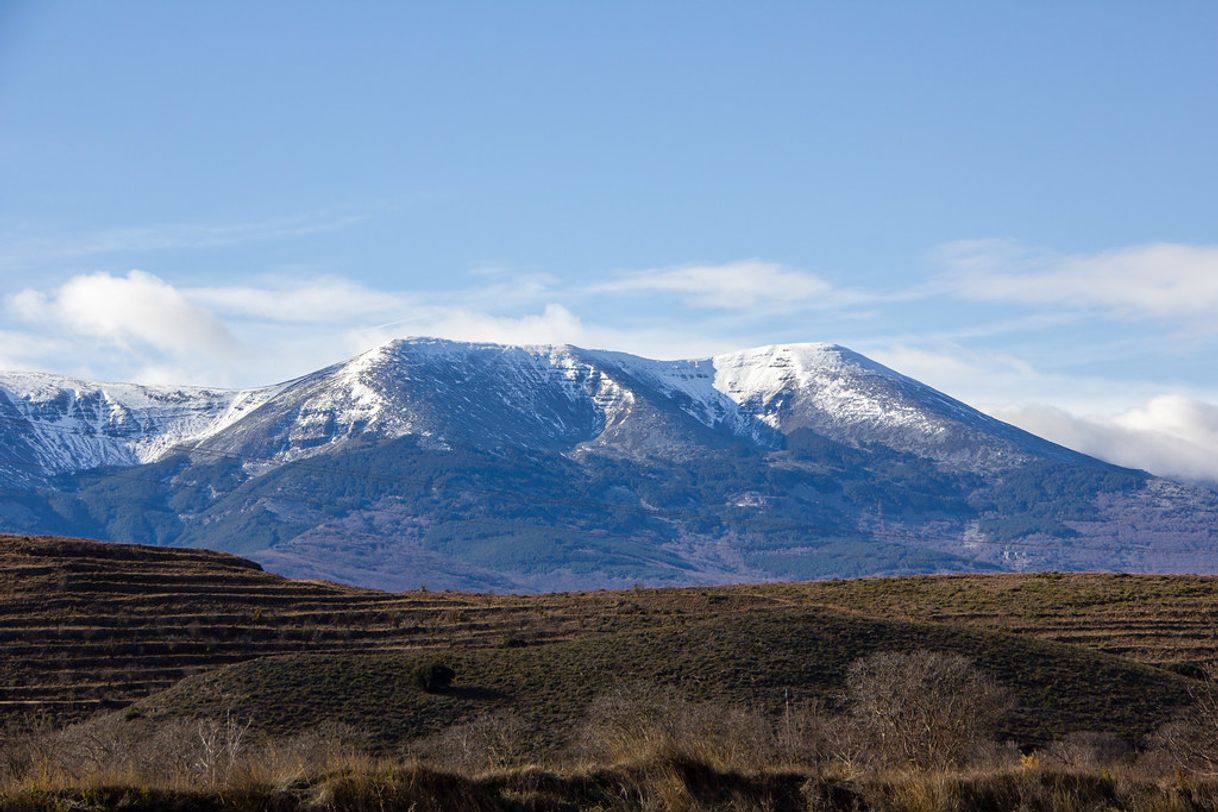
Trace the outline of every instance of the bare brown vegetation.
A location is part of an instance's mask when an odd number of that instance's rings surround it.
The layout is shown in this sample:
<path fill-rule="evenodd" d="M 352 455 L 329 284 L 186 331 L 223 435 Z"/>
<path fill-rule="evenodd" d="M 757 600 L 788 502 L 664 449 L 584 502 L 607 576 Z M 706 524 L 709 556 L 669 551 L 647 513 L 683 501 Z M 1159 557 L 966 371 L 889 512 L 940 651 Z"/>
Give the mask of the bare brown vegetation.
<path fill-rule="evenodd" d="M 8 726 L 0 777 L 0 810 L 108 809 L 359 810 L 367 809 L 462 810 L 688 810 L 894 812 L 987 812 L 1004 809 L 1037 812 L 1182 812 L 1218 809 L 1218 784 L 1191 767 L 1193 754 L 1178 752 L 1167 738 L 1155 737 L 1144 759 L 1111 752 L 1108 738 L 1075 734 L 1029 755 L 991 747 L 992 713 L 1003 702 L 1002 689 L 964 659 L 915 651 L 907 655 L 875 655 L 856 664 L 843 709 L 789 708 L 780 716 L 623 688 L 590 701 L 585 720 L 566 752 L 539 762 L 519 746 L 520 719 L 498 712 L 412 743 L 400 755 L 372 757 L 361 745 L 357 731 L 340 727 L 318 729 L 283 740 L 253 734 L 249 722 L 229 717 L 159 723 L 134 736 L 134 729 L 99 719 L 55 731 L 40 723 Z M 930 697 L 972 706 L 951 715 L 950 731 L 969 746 L 948 744 L 937 720 L 922 719 L 925 736 L 919 741 L 916 723 L 900 729 L 898 744 L 886 720 L 878 731 L 860 728 L 872 715 L 900 715 L 910 695 L 893 687 L 901 675 Z M 950 693 L 961 689 L 978 691 L 972 699 L 951 700 Z M 1197 706 L 1191 719 L 1200 719 L 1212 709 Z"/>
<path fill-rule="evenodd" d="M 922 769 L 941 769 L 964 766 L 991 754 L 998 725 L 1013 703 L 1012 695 L 963 656 L 926 651 L 882 652 L 860 660 L 851 665 L 847 685 L 851 702 L 852 720 L 861 753 L 891 767 L 911 766 Z"/>
<path fill-rule="evenodd" d="M 323 583 L 288 581 L 227 554 L 6 536 L 0 545 L 0 809 L 212 809 L 993 810 L 1212 810 L 1218 801 L 1218 704 L 1205 668 L 1217 660 L 1218 579 L 1157 576 L 1069 575 L 970 576 L 525 596 L 421 592 L 393 595 Z M 456 682 L 419 689 L 416 666 L 455 666 Z M 1069 643 L 1052 648 L 1030 638 Z"/>
<path fill-rule="evenodd" d="M 1071 574 L 922 577 L 702 588 L 512 596 L 425 592 L 389 594 L 326 583 L 290 581 L 263 572 L 246 560 L 220 553 L 22 536 L 0 536 L 0 715 L 35 709 L 63 718 L 79 718 L 106 707 L 119 707 L 191 675 L 228 663 L 287 652 L 377 652 L 449 647 L 525 646 L 590 637 L 693 618 L 781 609 L 830 607 L 874 617 L 998 628 L 1093 649 L 1194 674 L 1218 662 L 1218 579 L 1186 576 L 1130 576 Z"/>

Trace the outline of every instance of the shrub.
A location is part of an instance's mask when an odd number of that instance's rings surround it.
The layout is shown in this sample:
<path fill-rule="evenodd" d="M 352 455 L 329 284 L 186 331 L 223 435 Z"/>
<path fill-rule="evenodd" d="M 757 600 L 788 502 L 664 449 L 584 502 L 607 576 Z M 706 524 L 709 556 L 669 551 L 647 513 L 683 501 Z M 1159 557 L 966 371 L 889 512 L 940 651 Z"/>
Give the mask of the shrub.
<path fill-rule="evenodd" d="M 1193 703 L 1178 713 L 1170 722 L 1160 728 L 1151 739 L 1152 748 L 1165 754 L 1177 769 L 1213 776 L 1218 774 L 1218 695 L 1211 689 L 1199 687 L 1189 689 Z"/>
<path fill-rule="evenodd" d="M 452 726 L 437 734 L 414 743 L 412 750 L 421 758 L 442 769 L 473 773 L 516 766 L 528 760 L 531 754 L 528 745 L 528 732 L 523 720 L 510 710 L 499 710 L 484 715 L 467 722 Z"/>
<path fill-rule="evenodd" d="M 414 672 L 414 680 L 417 686 L 424 691 L 430 693 L 440 692 L 450 687 L 455 676 L 455 671 L 449 666 L 436 662 L 419 665 Z"/>
<path fill-rule="evenodd" d="M 1008 692 L 983 673 L 966 657 L 923 650 L 910 653 L 884 652 L 855 661 L 848 671 L 847 685 L 853 722 L 865 755 L 883 764 L 931 769 L 965 766 L 994 748 L 993 733 L 1011 704 Z"/>
<path fill-rule="evenodd" d="M 1184 677 L 1210 683 L 1213 679 L 1209 671 L 1203 664 L 1185 661 L 1164 664 L 1162 667 Z"/>
<path fill-rule="evenodd" d="M 831 758 L 840 725 L 819 705 L 790 706 L 779 719 L 749 708 L 706 702 L 691 702 L 671 690 L 646 690 L 637 686 L 626 686 L 598 697 L 589 705 L 584 723 L 577 731 L 570 748 L 573 753 L 593 763 L 641 762 L 654 757 L 677 755 L 725 767 L 748 769 L 797 764 L 817 766 Z"/>
<path fill-rule="evenodd" d="M 1092 770 L 1099 770 L 1130 759 L 1133 754 L 1129 744 L 1111 732 L 1077 731 L 1069 733 L 1048 745 L 1043 751 L 1047 759 L 1069 768 Z"/>

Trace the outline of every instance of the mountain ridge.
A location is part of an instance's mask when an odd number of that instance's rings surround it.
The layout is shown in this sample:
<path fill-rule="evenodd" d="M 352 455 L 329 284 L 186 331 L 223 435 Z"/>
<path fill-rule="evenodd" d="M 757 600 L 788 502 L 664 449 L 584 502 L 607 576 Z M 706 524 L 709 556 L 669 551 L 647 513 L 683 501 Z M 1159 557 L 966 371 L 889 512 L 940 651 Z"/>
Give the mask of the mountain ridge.
<path fill-rule="evenodd" d="M 0 520 L 13 529 L 231 549 L 293 576 L 328 577 L 392 589 L 420 585 L 529 591 L 645 582 L 674 583 L 1001 569 L 1077 568 L 1218 571 L 1218 496 L 1087 457 L 1007 424 L 838 344 L 773 344 L 702 359 L 665 361 L 568 345 L 519 346 L 419 338 L 392 342 L 282 384 L 247 391 L 72 384 L 57 393 L 46 375 L 25 395 L 11 384 L 20 376 L 0 375 Z M 28 472 L 44 449 L 52 454 L 38 476 Z M 92 432 L 56 442 L 56 430 Z M 76 469 L 63 458 L 83 445 Z"/>

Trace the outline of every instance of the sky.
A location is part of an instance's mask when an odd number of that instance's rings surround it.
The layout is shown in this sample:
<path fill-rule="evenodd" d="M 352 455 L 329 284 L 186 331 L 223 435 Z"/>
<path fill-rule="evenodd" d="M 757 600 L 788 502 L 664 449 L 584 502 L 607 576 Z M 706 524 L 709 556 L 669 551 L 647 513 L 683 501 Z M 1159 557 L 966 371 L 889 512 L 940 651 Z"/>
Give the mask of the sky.
<path fill-rule="evenodd" d="M 1210 2 L 609 2 L 79 2 L 0 0 L 0 369 L 33 369 L 106 380 L 250 387 L 292 378 L 395 337 L 419 335 L 509 343 L 569 343 L 674 359 L 778 342 L 831 341 L 846 345 L 1004 419 L 1104 459 L 1182 478 L 1218 481 L 1218 47 L 1218 4 Z"/>

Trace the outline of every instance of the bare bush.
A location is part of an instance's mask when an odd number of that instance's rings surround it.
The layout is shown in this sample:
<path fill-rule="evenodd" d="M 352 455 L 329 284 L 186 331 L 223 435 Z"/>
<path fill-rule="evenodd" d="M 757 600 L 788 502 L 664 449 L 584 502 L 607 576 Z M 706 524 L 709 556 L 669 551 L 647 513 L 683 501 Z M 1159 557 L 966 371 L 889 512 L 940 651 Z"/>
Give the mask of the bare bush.
<path fill-rule="evenodd" d="M 239 764 L 247 749 L 249 728 L 252 723 L 248 720 L 240 720 L 228 713 L 223 719 L 205 718 L 197 721 L 195 727 L 194 772 L 209 783 L 215 783 L 226 776 Z"/>
<path fill-rule="evenodd" d="M 25 713 L 8 718 L 0 729 L 0 777 L 10 779 L 40 771 L 45 772 L 53 757 L 53 751 L 50 746 L 50 735 L 53 728 L 53 720 L 46 713 Z"/>
<path fill-rule="evenodd" d="M 473 773 L 517 766 L 527 761 L 531 754 L 528 746 L 526 724 L 512 711 L 496 711 L 467 722 L 450 727 L 435 735 L 414 743 L 410 750 L 421 759 L 438 767 Z"/>
<path fill-rule="evenodd" d="M 682 754 L 727 767 L 756 768 L 779 764 L 817 766 L 832 757 L 839 723 L 818 704 L 790 706 L 779 719 L 748 708 L 689 702 L 674 692 L 624 689 L 594 699 L 571 748 L 582 759 L 599 762 L 635 762 L 666 754 Z"/>
<path fill-rule="evenodd" d="M 367 759 L 367 737 L 350 725 L 337 722 L 325 722 L 320 725 L 283 739 L 267 738 L 260 743 L 253 757 L 259 759 L 263 770 L 277 783 L 289 783 L 294 780 L 343 768 L 347 765 L 360 763 Z"/>
<path fill-rule="evenodd" d="M 1213 776 L 1218 774 L 1218 694 L 1208 688 L 1190 688 L 1191 704 L 1176 715 L 1174 719 L 1160 728 L 1151 738 L 1151 747 L 1167 757 L 1176 769 Z"/>
<path fill-rule="evenodd" d="M 1042 752 L 1046 762 L 1082 770 L 1093 770 L 1105 768 L 1132 758 L 1133 752 L 1129 744 L 1113 733 L 1086 731 L 1069 733 L 1045 747 Z"/>
<path fill-rule="evenodd" d="M 862 750 L 870 759 L 885 765 L 937 769 L 970 764 L 995 750 L 993 737 L 998 723 L 1011 707 L 1010 694 L 963 656 L 922 650 L 910 653 L 884 652 L 855 661 L 849 669 L 847 680 L 852 719 Z"/>
<path fill-rule="evenodd" d="M 105 718 L 72 725 L 56 731 L 48 726 L 25 730 L 20 737 L 6 737 L 4 749 L 5 779 L 43 784 L 70 782 L 98 783 L 113 782 L 136 776 L 143 782 L 172 783 L 185 780 L 193 784 L 223 784 L 237 772 L 248 773 L 257 763 L 252 757 L 255 749 L 249 733 L 250 723 L 227 715 L 221 718 L 178 719 L 128 724 Z"/>

